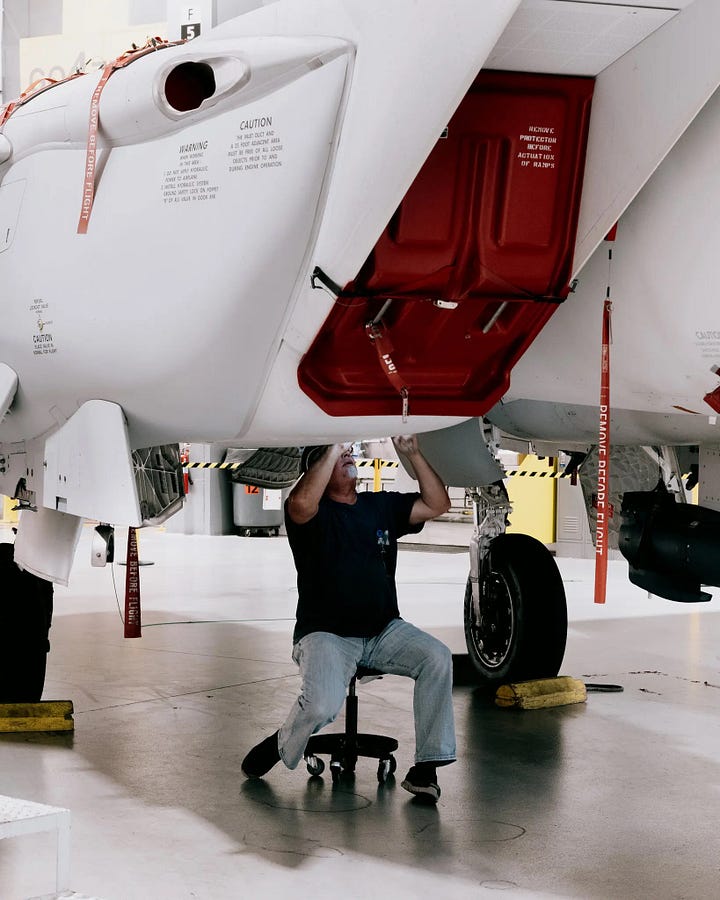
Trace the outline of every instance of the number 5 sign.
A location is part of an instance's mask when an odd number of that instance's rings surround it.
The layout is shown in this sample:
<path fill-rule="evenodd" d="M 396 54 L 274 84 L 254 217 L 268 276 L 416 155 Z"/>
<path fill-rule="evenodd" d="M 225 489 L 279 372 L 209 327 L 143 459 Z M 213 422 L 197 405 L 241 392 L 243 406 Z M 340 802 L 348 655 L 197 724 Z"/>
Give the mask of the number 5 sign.
<path fill-rule="evenodd" d="M 175 0 L 168 0 L 167 7 L 168 35 L 173 39 L 181 38 L 191 40 L 212 28 L 215 23 L 213 16 L 213 0 L 196 0 L 192 2 L 179 3 Z"/>
<path fill-rule="evenodd" d="M 189 23 L 187 24 L 181 24 L 180 35 L 182 39 L 190 41 L 201 34 L 201 23 Z"/>

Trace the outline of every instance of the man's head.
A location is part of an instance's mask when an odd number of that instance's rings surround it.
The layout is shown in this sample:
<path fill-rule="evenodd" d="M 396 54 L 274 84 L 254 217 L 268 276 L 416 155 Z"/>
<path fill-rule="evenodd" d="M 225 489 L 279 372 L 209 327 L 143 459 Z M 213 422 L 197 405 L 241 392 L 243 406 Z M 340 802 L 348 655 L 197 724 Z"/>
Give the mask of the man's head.
<path fill-rule="evenodd" d="M 325 493 L 347 492 L 349 485 L 354 490 L 357 477 L 357 470 L 352 452 L 352 444 L 345 444 L 339 456 L 332 471 Z M 301 465 L 301 470 L 303 474 L 321 459 L 330 448 L 326 445 L 314 447 L 306 447 L 302 454 Z"/>
<path fill-rule="evenodd" d="M 357 479 L 357 470 L 352 451 L 352 444 L 347 444 L 344 448 L 336 462 L 331 474 L 325 493 L 343 493 L 348 492 L 351 488 L 354 492 Z"/>

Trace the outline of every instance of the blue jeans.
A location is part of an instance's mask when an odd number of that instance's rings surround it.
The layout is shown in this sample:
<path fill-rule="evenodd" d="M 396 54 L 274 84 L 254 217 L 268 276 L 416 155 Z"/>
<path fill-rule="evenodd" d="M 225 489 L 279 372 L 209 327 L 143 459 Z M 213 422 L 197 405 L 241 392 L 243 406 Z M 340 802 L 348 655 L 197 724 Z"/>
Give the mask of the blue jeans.
<path fill-rule="evenodd" d="M 413 705 L 416 743 L 415 762 L 452 762 L 455 758 L 455 740 L 452 698 L 452 659 L 450 651 L 442 642 L 401 619 L 394 619 L 378 636 L 371 638 L 348 638 L 325 632 L 313 632 L 300 639 L 293 647 L 293 660 L 298 664 L 302 680 L 301 692 L 279 732 L 278 744 L 281 758 L 288 768 L 294 769 L 302 758 L 309 736 L 336 719 L 344 704 L 348 685 L 359 664 L 385 673 L 409 676 L 415 680 Z"/>

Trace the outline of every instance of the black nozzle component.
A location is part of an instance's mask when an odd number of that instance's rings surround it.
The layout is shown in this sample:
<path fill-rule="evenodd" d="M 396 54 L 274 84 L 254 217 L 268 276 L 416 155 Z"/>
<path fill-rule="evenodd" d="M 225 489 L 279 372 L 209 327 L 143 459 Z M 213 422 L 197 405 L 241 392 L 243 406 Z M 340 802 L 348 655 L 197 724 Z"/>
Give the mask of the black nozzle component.
<path fill-rule="evenodd" d="M 711 594 L 701 591 L 701 585 L 720 586 L 720 512 L 703 507 L 676 502 L 671 494 L 659 491 L 647 492 L 628 492 L 624 494 L 622 506 L 622 521 L 619 537 L 619 548 L 630 564 L 629 578 L 631 582 L 656 595 L 680 602 L 701 602 L 711 600 Z"/>

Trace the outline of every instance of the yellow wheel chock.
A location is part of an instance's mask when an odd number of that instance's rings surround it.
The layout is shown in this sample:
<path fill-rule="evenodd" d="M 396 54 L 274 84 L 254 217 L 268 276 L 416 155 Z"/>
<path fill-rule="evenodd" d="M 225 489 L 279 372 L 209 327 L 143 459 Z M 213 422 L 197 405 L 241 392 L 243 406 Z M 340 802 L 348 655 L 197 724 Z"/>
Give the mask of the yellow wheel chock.
<path fill-rule="evenodd" d="M 577 703 L 586 702 L 587 698 L 587 692 L 585 684 L 580 680 L 567 676 L 560 676 L 553 678 L 541 679 L 512 683 L 500 686 L 497 690 L 495 700 L 496 705 L 503 708 L 530 709 L 536 709 L 553 707 Z"/>
<path fill-rule="evenodd" d="M 40 701 L 28 703 L 0 703 L 0 733 L 21 732 L 47 732 L 74 731 L 73 708 L 73 701 Z"/>

